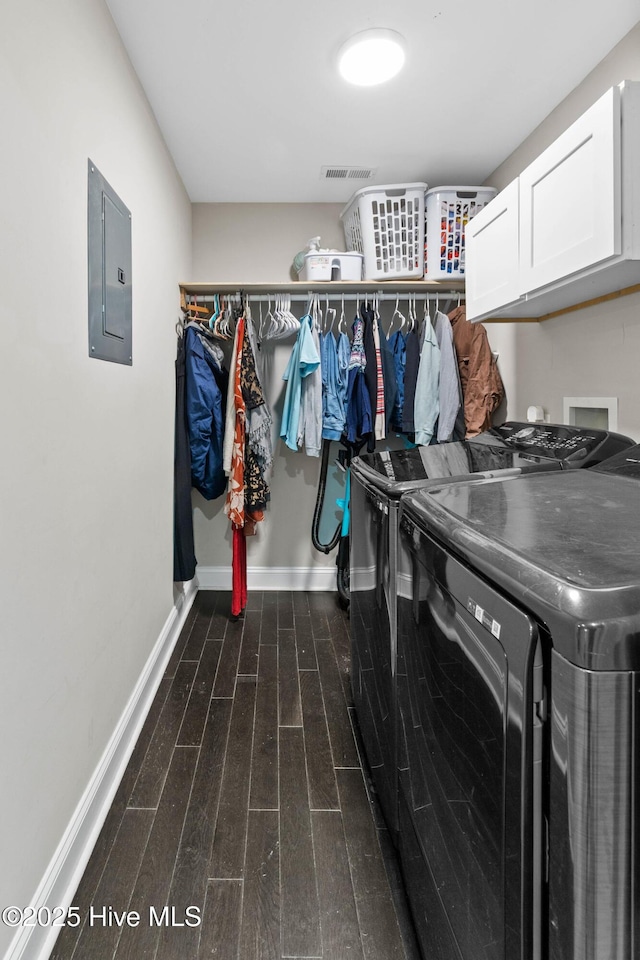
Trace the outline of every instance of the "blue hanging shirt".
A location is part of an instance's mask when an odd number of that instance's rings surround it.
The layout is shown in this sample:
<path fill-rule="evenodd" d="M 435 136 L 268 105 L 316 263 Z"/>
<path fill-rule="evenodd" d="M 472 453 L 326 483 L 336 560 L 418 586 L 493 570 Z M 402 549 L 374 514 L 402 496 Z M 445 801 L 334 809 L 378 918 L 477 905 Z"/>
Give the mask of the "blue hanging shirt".
<path fill-rule="evenodd" d="M 397 431 L 402 431 L 402 419 L 404 400 L 404 387 L 406 358 L 405 339 L 403 332 L 399 330 L 391 335 L 388 342 L 390 351 L 392 352 L 395 371 L 396 392 L 391 419 L 391 428 Z"/>
<path fill-rule="evenodd" d="M 322 370 L 322 398 L 323 420 L 322 436 L 324 439 L 339 440 L 345 429 L 347 388 L 348 384 L 348 370 L 350 346 L 349 341 L 344 333 L 340 334 L 337 342 L 332 331 L 320 337 L 321 347 L 320 351 Z"/>
<path fill-rule="evenodd" d="M 297 451 L 298 447 L 297 442 L 299 420 L 300 416 L 302 380 L 318 368 L 320 364 L 320 357 L 314 343 L 311 328 L 313 322 L 311 316 L 307 314 L 300 319 L 300 329 L 288 363 L 282 379 L 287 382 L 284 402 L 280 435 L 290 449 Z"/>

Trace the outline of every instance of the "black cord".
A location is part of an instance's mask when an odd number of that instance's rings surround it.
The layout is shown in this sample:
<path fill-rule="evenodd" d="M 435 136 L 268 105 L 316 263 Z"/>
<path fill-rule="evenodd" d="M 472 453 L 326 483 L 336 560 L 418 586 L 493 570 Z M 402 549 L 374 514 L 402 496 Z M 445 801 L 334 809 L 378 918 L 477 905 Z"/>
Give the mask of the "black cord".
<path fill-rule="evenodd" d="M 340 539 L 341 529 L 341 521 L 338 525 L 334 534 L 329 543 L 325 544 L 321 543 L 319 537 L 319 529 L 326 488 L 326 483 L 329 460 L 331 440 L 323 439 L 322 456 L 319 481 L 312 526 L 312 542 L 315 549 L 323 553 L 328 554 L 337 546 Z"/>

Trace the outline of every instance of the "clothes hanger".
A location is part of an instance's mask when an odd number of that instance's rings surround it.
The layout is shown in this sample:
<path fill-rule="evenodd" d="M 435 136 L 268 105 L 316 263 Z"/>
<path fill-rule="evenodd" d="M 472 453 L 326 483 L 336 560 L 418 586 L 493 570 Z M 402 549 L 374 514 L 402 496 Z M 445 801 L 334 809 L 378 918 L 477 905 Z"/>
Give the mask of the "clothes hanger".
<path fill-rule="evenodd" d="M 212 313 L 208 320 L 209 328 L 213 331 L 215 328 L 215 324 L 220 312 L 220 305 L 219 298 L 218 294 L 214 294 L 214 308 Z"/>
<path fill-rule="evenodd" d="M 267 312 L 264 321 L 262 330 L 261 339 L 265 340 L 269 339 L 270 333 L 272 326 L 273 320 L 273 316 L 271 310 L 271 300 L 269 295 L 267 302 Z"/>
<path fill-rule="evenodd" d="M 213 329 L 214 335 L 220 339 L 227 340 L 233 338 L 228 327 L 228 300 L 225 304 L 225 300 L 221 298 L 219 302 L 219 307 L 218 314 L 214 322 Z"/>
<path fill-rule="evenodd" d="M 279 299 L 278 327 L 275 333 L 276 337 L 280 338 L 288 336 L 294 330 L 299 329 L 299 323 L 291 311 L 291 300 L 290 295 L 280 294 Z"/>
<path fill-rule="evenodd" d="M 272 312 L 270 298 L 268 301 L 268 313 L 265 322 L 265 339 L 279 339 L 288 336 L 293 332 L 298 332 L 300 323 L 291 310 L 291 296 L 280 293 L 275 295 L 273 312 Z M 270 323 L 266 326 L 267 319 Z"/>
<path fill-rule="evenodd" d="M 379 294 L 375 292 L 373 300 L 373 308 L 375 321 L 379 324 L 380 320 L 379 303 Z"/>
<path fill-rule="evenodd" d="M 333 332 L 333 325 L 337 314 L 337 310 L 329 306 L 329 297 L 327 293 L 326 300 L 326 304 L 325 315 L 328 319 L 331 313 L 331 318 L 329 326 L 327 333 Z"/>
<path fill-rule="evenodd" d="M 423 325 L 427 323 L 427 322 L 432 323 L 429 308 L 429 300 L 427 295 L 423 302 Z"/>
<path fill-rule="evenodd" d="M 272 316 L 272 322 L 269 335 L 271 339 L 277 339 L 281 326 L 281 294 L 275 294 L 274 299 L 274 306 Z"/>
<path fill-rule="evenodd" d="M 389 332 L 391 332 L 391 328 L 393 325 L 394 320 L 397 315 L 400 319 L 400 324 L 399 331 L 403 330 L 406 323 L 406 317 L 402 313 L 399 308 L 399 295 L 397 295 L 396 300 L 394 312 L 393 312 L 390 325 Z"/>
<path fill-rule="evenodd" d="M 236 330 L 231 330 L 231 324 L 233 317 L 233 306 L 237 301 L 237 297 L 228 297 L 227 300 L 224 314 L 219 324 L 219 332 L 223 339 L 232 339 Z"/>
<path fill-rule="evenodd" d="M 344 292 L 341 299 L 341 312 L 340 319 L 338 325 L 338 329 L 339 333 L 343 333 L 348 334 L 348 330 L 345 313 L 345 307 Z M 344 323 L 344 330 L 342 328 Z"/>
<path fill-rule="evenodd" d="M 206 307 L 198 305 L 196 298 L 185 303 L 185 313 L 187 320 L 191 320 L 199 322 L 207 322 L 210 311 Z"/>
<path fill-rule="evenodd" d="M 267 312 L 263 317 L 261 313 L 260 330 L 260 339 L 265 340 L 269 339 L 269 333 L 272 321 L 271 306 L 271 301 L 269 296 L 267 299 Z"/>
<path fill-rule="evenodd" d="M 291 296 L 287 294 L 287 309 L 286 313 L 287 325 L 287 333 L 299 330 L 299 322 L 297 318 L 293 313 L 291 309 Z"/>
<path fill-rule="evenodd" d="M 200 306 L 197 302 L 197 298 L 193 298 L 195 299 L 187 302 L 187 310 L 192 313 L 197 314 L 210 314 L 208 308 L 204 306 Z"/>
<path fill-rule="evenodd" d="M 277 335 L 281 335 L 284 331 L 286 329 L 287 319 L 285 315 L 285 298 L 284 294 L 279 294 L 279 304 L 277 316 L 279 325 L 278 328 Z"/>

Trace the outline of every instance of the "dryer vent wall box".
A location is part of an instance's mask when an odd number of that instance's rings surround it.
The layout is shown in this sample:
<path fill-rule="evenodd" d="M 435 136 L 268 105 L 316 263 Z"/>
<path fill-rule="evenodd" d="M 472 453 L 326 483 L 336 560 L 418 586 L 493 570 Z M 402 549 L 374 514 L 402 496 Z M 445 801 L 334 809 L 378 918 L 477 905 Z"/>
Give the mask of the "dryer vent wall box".
<path fill-rule="evenodd" d="M 88 244 L 89 356 L 132 366 L 131 213 L 91 161 L 88 164 Z"/>

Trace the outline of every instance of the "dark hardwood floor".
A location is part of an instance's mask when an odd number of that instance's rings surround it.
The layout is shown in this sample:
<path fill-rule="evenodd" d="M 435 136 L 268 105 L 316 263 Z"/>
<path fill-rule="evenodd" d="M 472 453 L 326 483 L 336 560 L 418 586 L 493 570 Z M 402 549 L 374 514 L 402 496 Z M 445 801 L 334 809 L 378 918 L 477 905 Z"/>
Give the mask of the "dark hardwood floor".
<path fill-rule="evenodd" d="M 83 921 L 77 928 L 64 928 L 51 955 L 52 960 L 275 960 L 282 958 L 322 958 L 326 960 L 419 960 L 393 849 L 362 767 L 350 694 L 348 619 L 338 607 L 335 594 L 251 593 L 243 620 L 229 622 L 229 593 L 199 592 L 192 607 L 74 900 Z"/>

